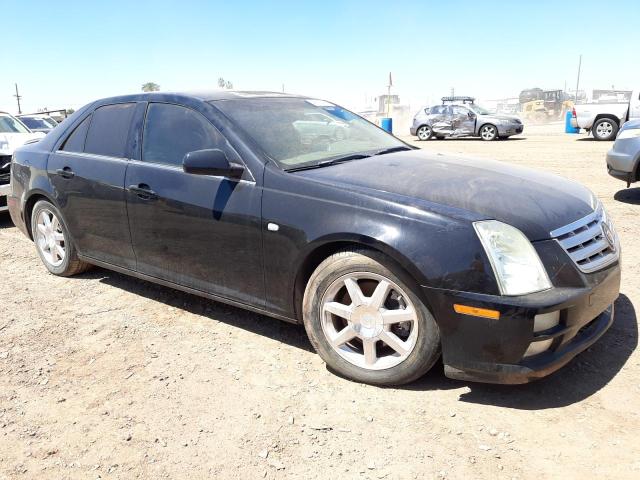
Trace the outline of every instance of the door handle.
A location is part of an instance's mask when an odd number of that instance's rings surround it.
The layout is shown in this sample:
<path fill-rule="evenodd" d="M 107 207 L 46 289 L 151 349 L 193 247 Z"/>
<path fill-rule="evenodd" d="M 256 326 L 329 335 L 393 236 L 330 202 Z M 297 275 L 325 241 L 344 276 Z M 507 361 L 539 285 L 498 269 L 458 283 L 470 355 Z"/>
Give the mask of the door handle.
<path fill-rule="evenodd" d="M 67 166 L 62 169 L 57 169 L 55 173 L 66 179 L 70 179 L 74 177 L 75 173 L 71 170 L 71 168 Z"/>
<path fill-rule="evenodd" d="M 157 193 L 151 189 L 148 185 L 144 184 L 139 184 L 137 185 L 131 185 L 127 188 L 130 192 L 136 194 L 140 198 L 146 200 L 154 200 L 158 198 Z"/>

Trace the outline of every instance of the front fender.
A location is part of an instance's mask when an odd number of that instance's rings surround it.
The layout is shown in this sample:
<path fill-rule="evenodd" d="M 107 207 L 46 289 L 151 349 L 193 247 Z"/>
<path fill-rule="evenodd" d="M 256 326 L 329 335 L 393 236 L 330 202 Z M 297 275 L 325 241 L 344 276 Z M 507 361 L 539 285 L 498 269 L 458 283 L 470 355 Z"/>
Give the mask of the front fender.
<path fill-rule="evenodd" d="M 263 234 L 267 307 L 281 314 L 294 317 L 296 282 L 301 273 L 309 275 L 308 266 L 311 261 L 312 269 L 335 250 L 346 246 L 361 245 L 381 251 L 397 263 L 416 285 L 455 290 L 498 294 L 498 288 L 489 262 L 469 220 L 422 210 L 417 199 L 414 205 L 403 205 L 379 198 L 341 189 L 326 190 L 327 186 L 299 181 L 276 185 L 281 176 L 266 174 L 265 183 L 274 187 L 265 189 L 263 197 L 263 222 L 278 224 L 278 231 L 265 230 Z M 304 188 L 305 193 L 291 191 L 292 186 Z"/>

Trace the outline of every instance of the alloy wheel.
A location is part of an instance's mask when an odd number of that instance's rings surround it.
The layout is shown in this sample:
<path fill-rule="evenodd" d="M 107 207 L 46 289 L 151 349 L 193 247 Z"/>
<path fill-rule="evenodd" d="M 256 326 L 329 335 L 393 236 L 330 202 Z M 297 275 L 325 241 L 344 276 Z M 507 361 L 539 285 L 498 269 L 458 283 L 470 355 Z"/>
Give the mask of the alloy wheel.
<path fill-rule="evenodd" d="M 418 129 L 417 135 L 420 140 L 429 140 L 432 134 L 431 128 L 427 126 L 423 126 Z"/>
<path fill-rule="evenodd" d="M 48 209 L 43 209 L 38 216 L 36 226 L 36 244 L 45 261 L 54 267 L 60 266 L 66 257 L 66 242 L 63 230 L 62 225 L 56 215 Z"/>
<path fill-rule="evenodd" d="M 491 125 L 486 125 L 481 128 L 480 134 L 483 140 L 493 140 L 496 136 L 496 132 L 497 134 L 495 127 Z"/>
<path fill-rule="evenodd" d="M 322 330 L 328 342 L 336 353 L 351 364 L 367 370 L 380 370 L 394 367 L 407 359 L 416 346 L 418 334 L 418 319 L 416 309 L 408 296 L 399 286 L 389 279 L 377 274 L 361 272 L 347 274 L 335 280 L 329 287 L 322 298 L 321 307 Z"/>

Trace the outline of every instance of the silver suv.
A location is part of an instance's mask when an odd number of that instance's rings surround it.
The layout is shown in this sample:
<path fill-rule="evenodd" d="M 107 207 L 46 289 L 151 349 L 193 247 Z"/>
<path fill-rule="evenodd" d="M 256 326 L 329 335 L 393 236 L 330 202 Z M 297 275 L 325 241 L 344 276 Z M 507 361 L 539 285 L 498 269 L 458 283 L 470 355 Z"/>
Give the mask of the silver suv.
<path fill-rule="evenodd" d="M 503 138 L 522 133 L 524 128 L 520 119 L 514 116 L 494 114 L 474 103 L 475 99 L 471 97 L 442 97 L 443 104 L 421 109 L 414 118 L 413 123 L 410 129 L 411 135 L 417 136 L 421 140 L 427 140 L 434 138 L 477 136 L 486 141 Z"/>

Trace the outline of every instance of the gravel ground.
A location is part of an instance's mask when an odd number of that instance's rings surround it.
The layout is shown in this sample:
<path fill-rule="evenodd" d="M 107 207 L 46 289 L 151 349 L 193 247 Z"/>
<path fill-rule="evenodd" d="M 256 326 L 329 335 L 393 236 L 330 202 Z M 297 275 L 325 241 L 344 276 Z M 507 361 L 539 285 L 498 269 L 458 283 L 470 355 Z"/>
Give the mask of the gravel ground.
<path fill-rule="evenodd" d="M 333 479 L 474 478 L 486 479 L 569 478 L 640 478 L 640 403 L 638 333 L 635 306 L 640 304 L 640 239 L 637 228 L 640 188 L 628 189 L 605 173 L 604 154 L 611 144 L 592 141 L 582 135 L 563 135 L 558 126 L 528 128 L 522 138 L 488 143 L 473 139 L 415 143 L 430 150 L 491 158 L 553 172 L 586 184 L 603 200 L 616 223 L 624 249 L 624 272 L 615 325 L 599 342 L 555 375 L 525 386 L 495 386 L 448 380 L 438 364 L 426 377 L 404 388 L 378 388 L 349 382 L 328 372 L 299 327 L 99 269 L 66 280 L 47 274 L 32 245 L 5 217 L 0 219 L 0 272 L 3 287 L 0 292 L 0 478 L 110 479 L 153 478 L 329 478 Z"/>

